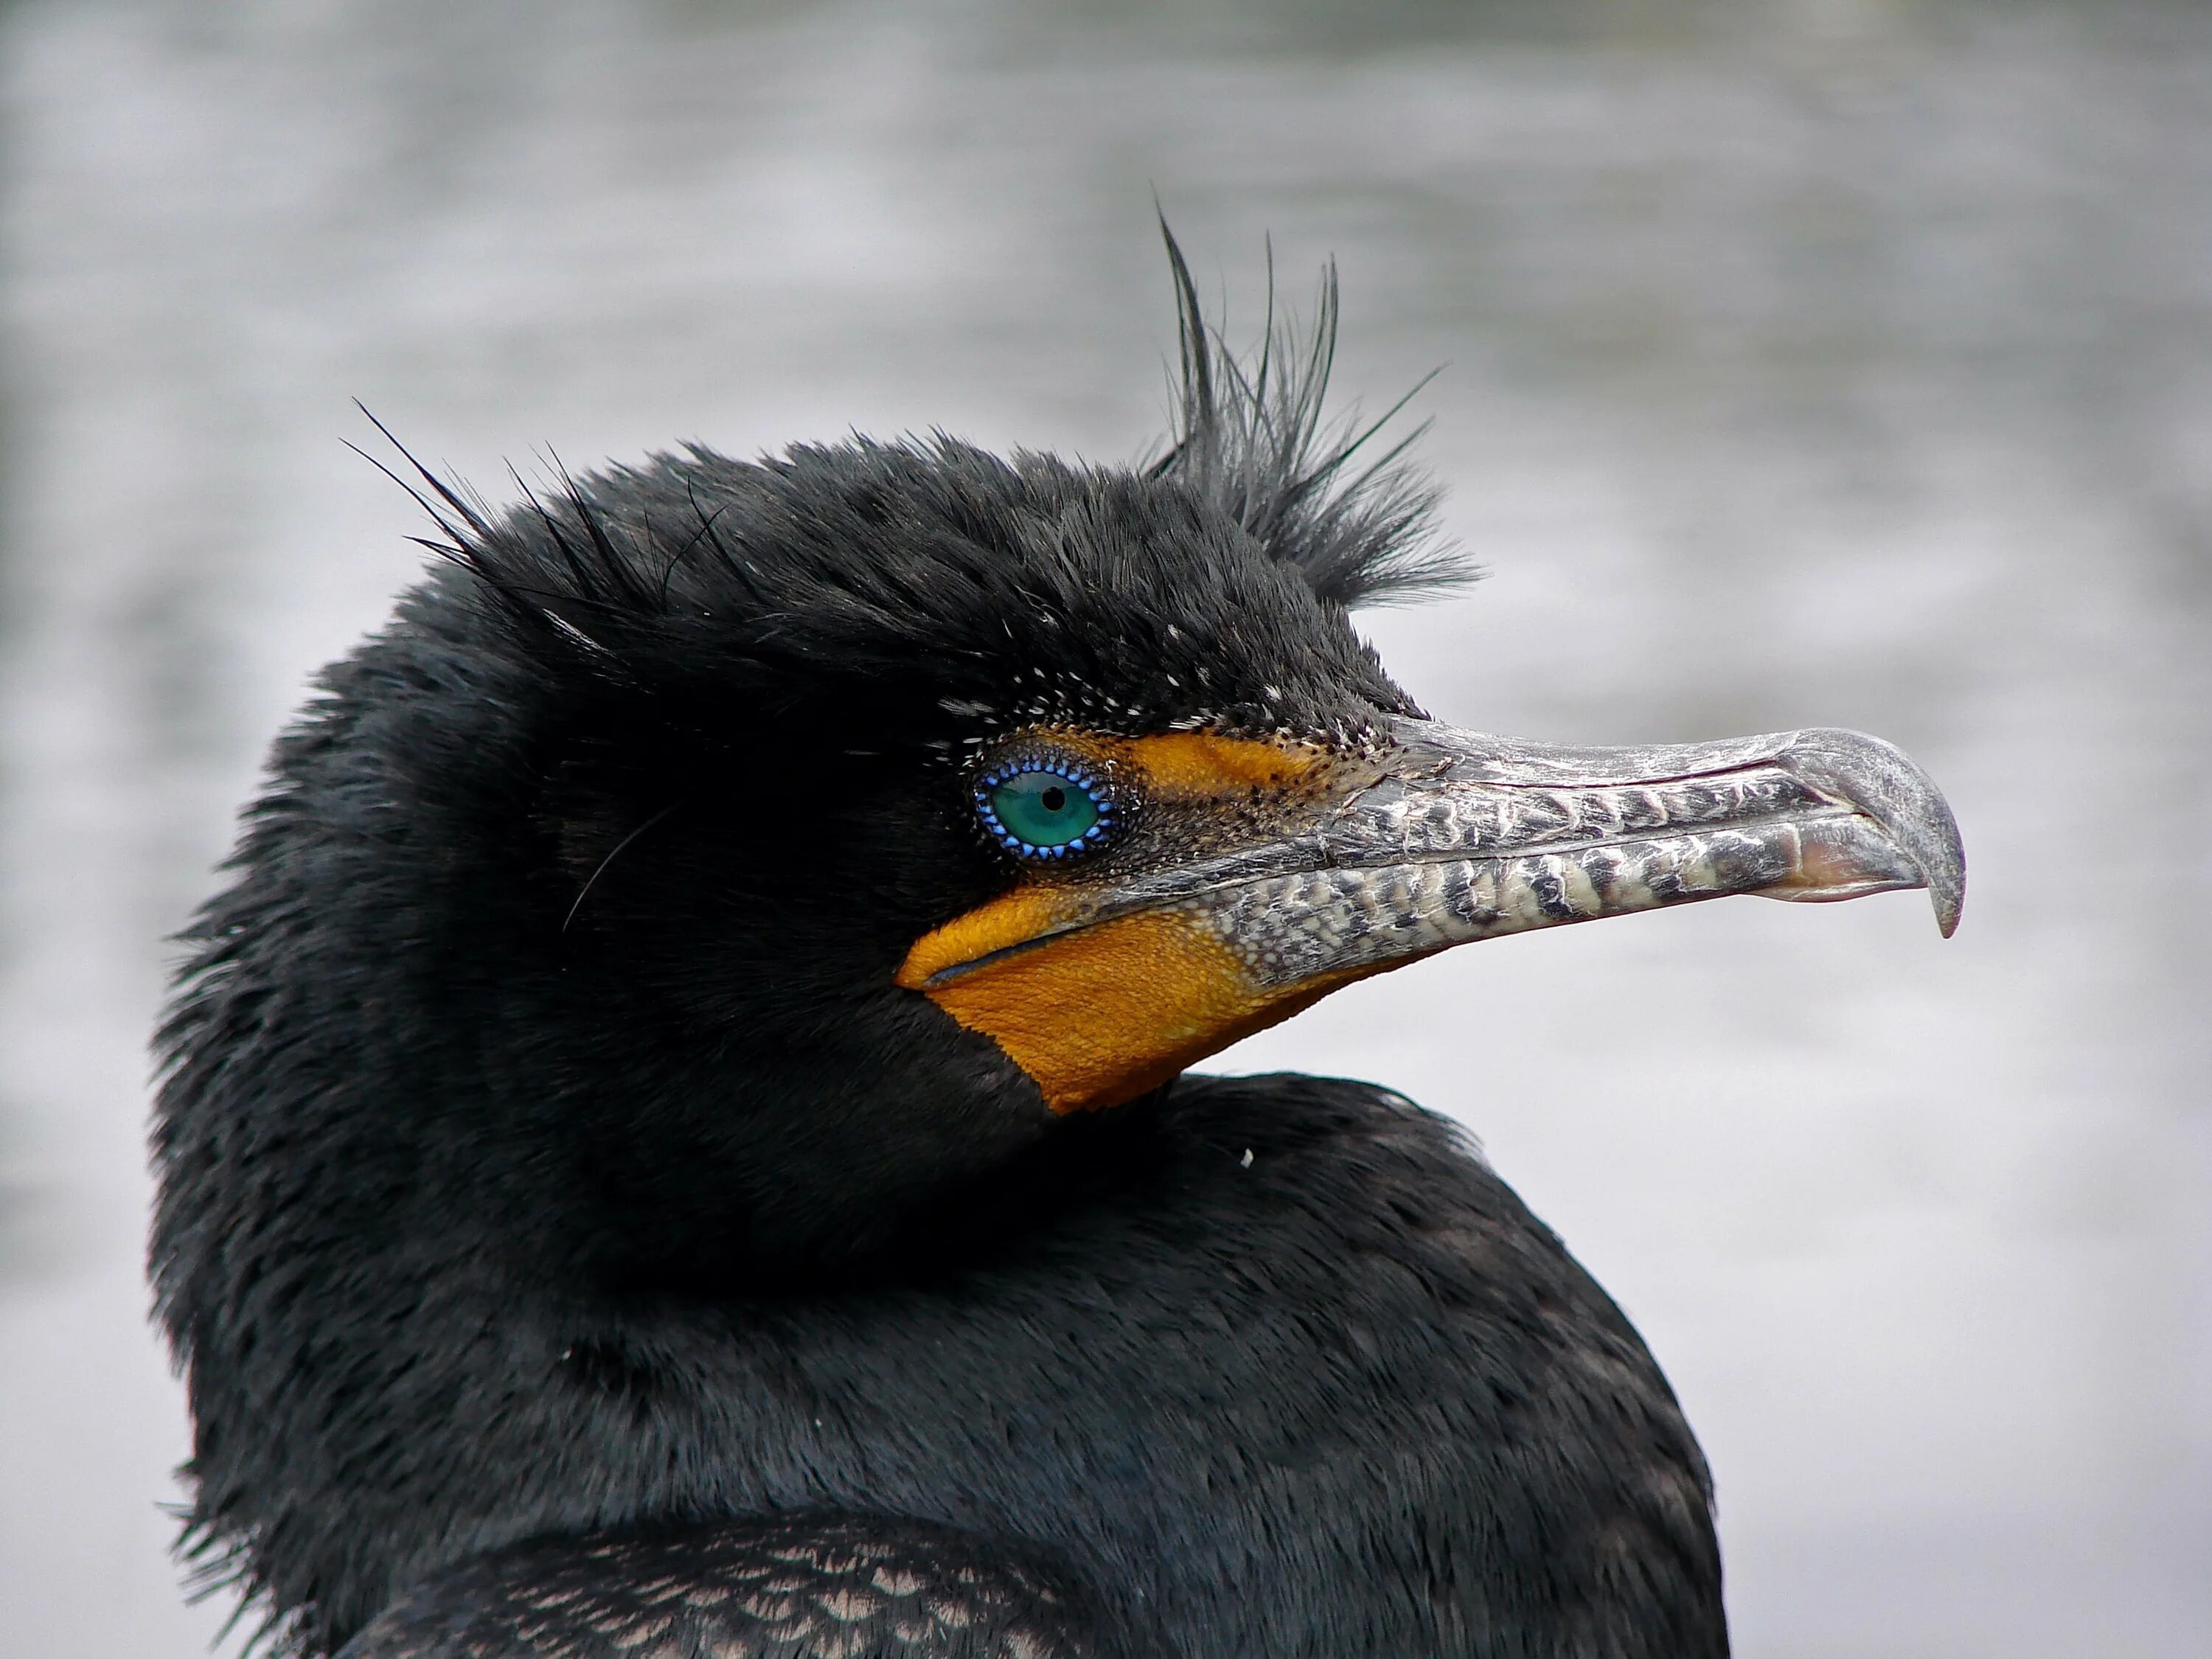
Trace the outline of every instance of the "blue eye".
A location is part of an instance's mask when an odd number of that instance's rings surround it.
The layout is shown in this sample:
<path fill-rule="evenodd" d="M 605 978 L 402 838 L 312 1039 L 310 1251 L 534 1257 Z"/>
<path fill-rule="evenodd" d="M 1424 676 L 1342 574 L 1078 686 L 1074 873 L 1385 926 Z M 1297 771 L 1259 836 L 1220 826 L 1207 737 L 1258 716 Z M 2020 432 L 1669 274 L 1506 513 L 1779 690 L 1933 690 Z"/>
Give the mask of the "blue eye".
<path fill-rule="evenodd" d="M 1063 858 L 1097 845 L 1112 830 L 1115 814 L 1111 800 L 1098 777 L 1082 764 L 1056 757 L 1046 759 L 1026 757 L 1005 763 L 985 774 L 976 783 L 974 795 L 984 825 L 1007 850 L 1027 859 Z"/>

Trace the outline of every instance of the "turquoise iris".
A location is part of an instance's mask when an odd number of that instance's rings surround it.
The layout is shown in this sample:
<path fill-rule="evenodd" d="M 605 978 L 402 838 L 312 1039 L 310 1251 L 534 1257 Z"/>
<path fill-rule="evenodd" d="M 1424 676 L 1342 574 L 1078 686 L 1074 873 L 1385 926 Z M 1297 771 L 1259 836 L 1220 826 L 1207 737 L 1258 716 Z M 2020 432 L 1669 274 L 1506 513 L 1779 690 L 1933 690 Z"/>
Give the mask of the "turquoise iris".
<path fill-rule="evenodd" d="M 999 780 L 988 789 L 988 807 L 1008 838 L 1041 851 L 1067 848 L 1082 842 L 1099 823 L 1103 813 L 1099 801 L 1084 783 L 1056 771 L 1032 769 Z"/>
<path fill-rule="evenodd" d="M 983 779 L 975 794 L 988 828 L 1012 852 L 1054 859 L 1077 851 L 1105 835 L 1114 810 L 1082 768 L 1017 763 Z"/>

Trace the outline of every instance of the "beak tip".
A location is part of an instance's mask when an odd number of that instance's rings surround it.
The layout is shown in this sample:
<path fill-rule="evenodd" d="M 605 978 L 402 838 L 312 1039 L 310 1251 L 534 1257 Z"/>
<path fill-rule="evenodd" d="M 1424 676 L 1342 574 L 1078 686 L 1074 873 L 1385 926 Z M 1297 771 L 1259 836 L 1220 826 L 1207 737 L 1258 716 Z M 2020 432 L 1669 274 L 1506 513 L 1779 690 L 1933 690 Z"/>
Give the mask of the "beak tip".
<path fill-rule="evenodd" d="M 1963 909 L 1966 882 L 1964 854 L 1954 822 L 1937 795 L 1942 833 L 1934 845 L 1914 849 L 1942 938 L 1948 939 L 1956 933 Z"/>
<path fill-rule="evenodd" d="M 1893 744 L 1860 732 L 1824 727 L 1791 734 L 1782 763 L 1875 820 L 1891 838 L 1928 890 L 1941 935 L 1947 939 L 1954 934 L 1961 917 L 1966 883 L 1966 857 L 1957 820 L 1943 794 L 1926 771 Z"/>
<path fill-rule="evenodd" d="M 1940 833 L 1933 855 L 1924 860 L 1930 897 L 1942 937 L 1948 940 L 1955 933 L 1962 915 L 1966 885 L 1966 861 L 1962 840 L 1948 804 L 1929 785 Z"/>
<path fill-rule="evenodd" d="M 1948 834 L 1942 851 L 1948 856 L 1922 860 L 1923 878 L 1942 938 L 1948 939 L 1955 933 L 1962 915 L 1966 885 L 1964 856 L 1954 824 L 1949 822 L 1947 810 L 1945 816 Z"/>

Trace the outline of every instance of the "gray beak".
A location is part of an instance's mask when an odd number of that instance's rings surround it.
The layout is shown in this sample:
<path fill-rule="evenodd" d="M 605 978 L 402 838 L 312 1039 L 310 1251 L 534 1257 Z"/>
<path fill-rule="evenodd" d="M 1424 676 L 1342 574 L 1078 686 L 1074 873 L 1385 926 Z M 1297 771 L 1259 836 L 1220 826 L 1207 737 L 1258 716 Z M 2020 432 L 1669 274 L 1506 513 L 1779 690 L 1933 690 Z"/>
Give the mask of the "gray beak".
<path fill-rule="evenodd" d="M 1926 888 L 1943 935 L 1955 930 L 1964 896 L 1964 855 L 1954 819 L 1932 780 L 1895 746 L 1859 732 L 1823 728 L 1686 745 L 1571 749 L 1467 732 L 1430 721 L 1398 721 L 1381 775 L 1285 838 L 1136 881 L 1113 896 L 1106 912 L 1171 908 L 1226 945 L 1255 992 L 1281 991 L 1371 972 L 1461 943 L 1733 894 L 1827 902 L 1899 889 Z"/>

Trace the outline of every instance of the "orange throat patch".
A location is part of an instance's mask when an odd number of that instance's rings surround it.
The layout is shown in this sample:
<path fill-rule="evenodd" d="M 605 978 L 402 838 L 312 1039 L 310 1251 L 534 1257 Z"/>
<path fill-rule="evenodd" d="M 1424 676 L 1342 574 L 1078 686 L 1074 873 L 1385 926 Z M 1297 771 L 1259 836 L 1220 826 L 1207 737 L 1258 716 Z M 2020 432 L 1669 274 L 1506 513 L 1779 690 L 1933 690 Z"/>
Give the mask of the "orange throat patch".
<path fill-rule="evenodd" d="M 1117 1104 L 1160 1085 L 1200 1059 L 1302 1010 L 1348 976 L 1336 975 L 1287 991 L 1253 987 L 1235 957 L 1202 923 L 1169 910 L 1131 915 L 1017 947 L 931 986 L 923 963 L 944 930 L 921 941 L 897 977 L 900 984 L 921 990 L 963 1027 L 989 1036 L 1036 1084 L 1051 1109 L 1062 1114 Z"/>

